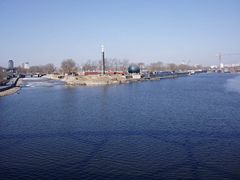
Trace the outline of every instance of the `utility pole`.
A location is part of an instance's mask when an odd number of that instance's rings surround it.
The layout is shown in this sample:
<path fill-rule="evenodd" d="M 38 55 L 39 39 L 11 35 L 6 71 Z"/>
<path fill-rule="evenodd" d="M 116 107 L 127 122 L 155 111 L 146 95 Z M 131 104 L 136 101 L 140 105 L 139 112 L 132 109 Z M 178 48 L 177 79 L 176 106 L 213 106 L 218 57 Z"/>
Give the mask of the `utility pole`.
<path fill-rule="evenodd" d="M 102 44 L 101 48 L 102 46 L 102 58 L 103 66 L 102 73 L 105 74 L 105 63 L 104 50 L 104 46 Z"/>
<path fill-rule="evenodd" d="M 219 70 L 221 70 L 221 65 L 222 61 L 221 63 L 222 59 L 222 54 L 220 53 L 218 53 L 219 66 Z"/>

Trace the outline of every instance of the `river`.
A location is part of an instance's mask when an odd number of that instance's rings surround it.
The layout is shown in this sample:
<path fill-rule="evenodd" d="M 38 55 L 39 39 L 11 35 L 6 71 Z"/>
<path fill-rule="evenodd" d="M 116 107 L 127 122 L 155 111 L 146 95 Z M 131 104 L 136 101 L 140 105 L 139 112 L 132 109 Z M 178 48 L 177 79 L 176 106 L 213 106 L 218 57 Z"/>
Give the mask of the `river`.
<path fill-rule="evenodd" d="M 138 179 L 240 179 L 240 76 L 232 74 L 200 74 L 193 76 L 156 81 L 148 81 L 136 83 L 94 87 L 65 87 L 61 82 L 45 80 L 40 82 L 25 80 L 24 86 L 18 94 L 0 98 L 0 179 Z"/>

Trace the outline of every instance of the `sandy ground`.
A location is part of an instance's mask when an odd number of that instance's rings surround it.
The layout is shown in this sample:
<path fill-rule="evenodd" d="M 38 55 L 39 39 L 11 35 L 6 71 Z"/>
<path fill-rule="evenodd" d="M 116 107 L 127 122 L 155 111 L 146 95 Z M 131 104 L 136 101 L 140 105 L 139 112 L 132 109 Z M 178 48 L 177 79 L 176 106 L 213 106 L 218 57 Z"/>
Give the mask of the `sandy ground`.
<path fill-rule="evenodd" d="M 90 86 L 101 85 L 116 84 L 127 83 L 125 76 L 119 75 L 90 75 L 86 76 L 68 76 L 63 79 L 66 83 L 68 85 L 83 85 Z"/>
<path fill-rule="evenodd" d="M 76 86 L 80 85 L 85 86 L 95 86 L 100 85 L 117 84 L 126 83 L 128 82 L 125 76 L 120 75 L 116 74 L 117 75 L 98 75 L 76 76 L 66 76 L 62 79 L 58 79 L 58 76 L 56 75 L 46 75 L 45 77 L 56 80 L 61 80 L 65 82 L 67 84 L 65 85 Z"/>

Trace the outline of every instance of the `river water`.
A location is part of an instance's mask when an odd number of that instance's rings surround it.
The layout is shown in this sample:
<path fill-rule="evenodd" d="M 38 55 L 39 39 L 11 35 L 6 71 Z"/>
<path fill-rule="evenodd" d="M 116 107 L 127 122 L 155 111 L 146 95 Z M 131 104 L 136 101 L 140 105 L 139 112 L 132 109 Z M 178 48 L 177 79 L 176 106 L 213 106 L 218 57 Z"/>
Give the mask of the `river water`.
<path fill-rule="evenodd" d="M 0 179 L 132 179 L 240 179 L 240 76 L 232 74 L 201 74 L 188 77 L 174 79 L 117 85 L 94 87 L 66 87 L 61 83 L 54 81 L 36 81 L 24 80 L 24 86 L 18 94 L 0 98 Z"/>

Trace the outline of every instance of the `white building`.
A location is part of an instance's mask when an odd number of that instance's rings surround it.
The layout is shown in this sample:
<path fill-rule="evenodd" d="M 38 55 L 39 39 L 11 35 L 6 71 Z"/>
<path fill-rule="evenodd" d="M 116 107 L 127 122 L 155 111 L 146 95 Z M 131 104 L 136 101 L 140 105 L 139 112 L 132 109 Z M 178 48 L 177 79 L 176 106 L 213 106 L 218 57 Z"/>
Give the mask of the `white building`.
<path fill-rule="evenodd" d="M 29 67 L 29 62 L 25 62 L 24 64 L 23 62 L 23 68 L 25 69 L 29 69 L 30 65 Z"/>
<path fill-rule="evenodd" d="M 224 64 L 222 63 L 220 63 L 220 68 L 224 68 Z"/>

